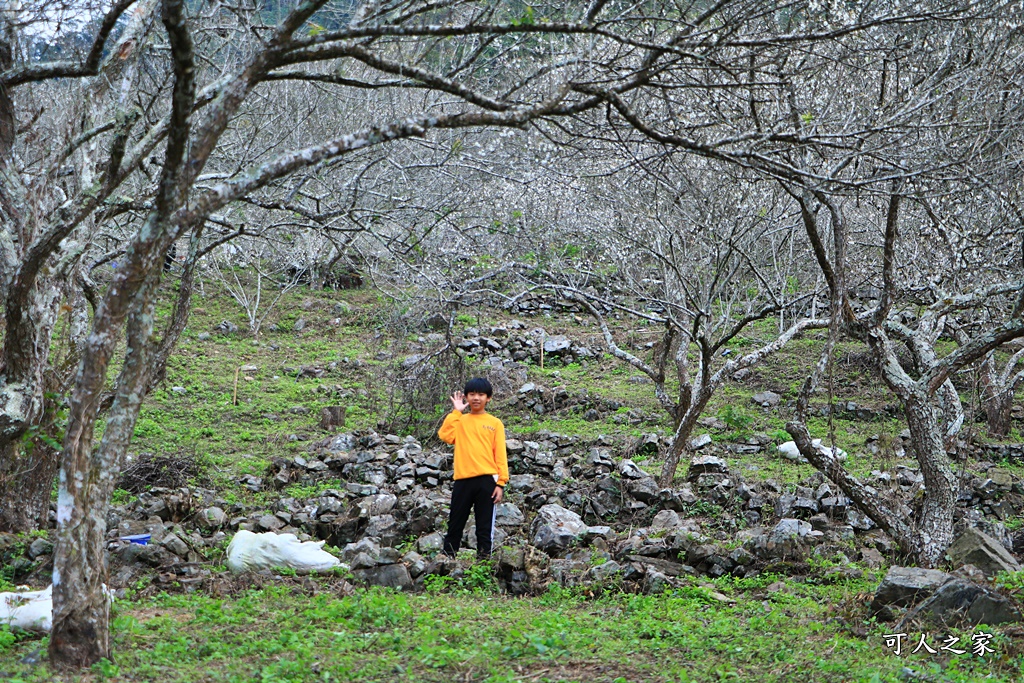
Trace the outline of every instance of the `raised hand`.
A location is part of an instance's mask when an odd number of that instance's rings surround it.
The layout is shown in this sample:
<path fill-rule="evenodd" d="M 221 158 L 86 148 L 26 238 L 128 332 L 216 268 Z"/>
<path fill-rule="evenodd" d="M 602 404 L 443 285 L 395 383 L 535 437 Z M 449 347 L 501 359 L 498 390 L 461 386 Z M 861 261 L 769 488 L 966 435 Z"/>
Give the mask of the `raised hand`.
<path fill-rule="evenodd" d="M 461 412 L 466 409 L 468 405 L 465 399 L 463 392 L 457 391 L 452 394 L 451 399 L 453 405 L 453 409 Z"/>

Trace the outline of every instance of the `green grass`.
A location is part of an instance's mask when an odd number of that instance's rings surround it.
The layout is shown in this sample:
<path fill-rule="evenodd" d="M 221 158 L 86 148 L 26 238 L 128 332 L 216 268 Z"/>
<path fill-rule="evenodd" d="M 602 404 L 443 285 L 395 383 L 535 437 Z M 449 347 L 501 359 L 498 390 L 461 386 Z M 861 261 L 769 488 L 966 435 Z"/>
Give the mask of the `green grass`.
<path fill-rule="evenodd" d="M 361 590 L 345 598 L 331 592 L 331 580 L 321 580 L 312 595 L 293 584 L 247 591 L 229 600 L 197 595 L 164 595 L 138 602 L 117 602 L 114 607 L 113 644 L 117 660 L 99 665 L 80 680 L 187 682 L 296 681 L 596 681 L 882 681 L 900 681 L 903 667 L 945 681 L 1017 680 L 1024 663 L 1011 637 L 992 627 L 994 655 L 984 659 L 972 655 L 894 655 L 884 647 L 887 626 L 864 620 L 860 592 L 871 589 L 875 576 L 834 585 L 788 582 L 781 591 L 766 590 L 778 577 L 768 575 L 752 580 L 722 579 L 702 586 L 696 582 L 662 596 L 611 594 L 596 597 L 556 588 L 537 598 L 509 599 L 479 587 L 410 595 L 379 589 Z M 0 633 L 0 669 L 14 681 L 76 680 L 58 677 L 44 664 L 32 667 L 18 661 L 45 643 Z M 971 633 L 957 632 L 966 643 Z M 933 647 L 940 636 L 929 634 Z M 721 602 L 720 594 L 736 602 Z"/>
<path fill-rule="evenodd" d="M 486 565 L 476 565 L 459 579 L 432 578 L 425 593 L 410 595 L 370 589 L 339 597 L 336 578 L 244 591 L 230 598 L 174 594 L 115 603 L 113 635 L 116 658 L 79 677 L 58 677 L 46 667 L 19 663 L 46 642 L 0 630 L 0 678 L 29 681 L 523 681 L 898 681 L 904 666 L 932 681 L 1018 680 L 1024 672 L 1018 645 L 998 628 L 994 657 L 915 655 L 894 656 L 883 647 L 887 626 L 865 621 L 865 597 L 878 585 L 878 573 L 832 585 L 786 579 L 782 591 L 766 590 L 780 578 L 769 575 L 747 580 L 720 579 L 707 585 L 736 600 L 725 604 L 697 581 L 671 594 L 655 597 L 555 589 L 540 597 L 515 599 L 499 595 Z M 333 404 L 347 407 L 345 431 L 376 426 L 383 398 L 378 378 L 388 361 L 377 361 L 378 351 L 399 358 L 418 335 L 390 341 L 380 324 L 389 312 L 375 293 L 289 291 L 265 323 L 258 345 L 248 335 L 242 310 L 209 282 L 167 371 L 167 381 L 145 400 L 131 451 L 195 455 L 205 466 L 202 486 L 216 488 L 218 497 L 263 509 L 284 495 L 305 499 L 342 484 L 336 480 L 254 494 L 237 483 L 239 474 L 262 474 L 271 458 L 303 453 L 311 441 L 331 434 L 318 427 L 320 408 Z M 570 435 L 635 437 L 647 432 L 671 433 L 667 415 L 655 399 L 652 385 L 629 381 L 638 371 L 607 355 L 586 364 L 528 363 L 529 381 L 615 401 L 653 420 L 635 426 L 609 417 L 589 423 L 578 414 L 516 414 L 510 404 L 494 404 L 513 437 L 546 431 Z M 726 382 L 703 413 L 727 420 L 727 430 L 710 431 L 717 444 L 763 432 L 776 442 L 789 439 L 782 430 L 796 392 L 824 342 L 818 334 L 797 339 L 756 368 L 747 380 Z M 893 464 L 864 450 L 869 435 L 897 435 L 904 426 L 897 420 L 860 421 L 814 417 L 808 422 L 812 435 L 828 440 L 830 430 L 849 455 L 848 466 L 858 477 Z M 895 399 L 849 355 L 863 351 L 861 344 L 842 342 L 834 369 L 833 400 L 879 409 Z M 783 460 L 769 446 L 752 456 L 718 451 L 741 477 L 794 484 L 814 473 L 814 468 Z M 597 335 L 593 325 L 566 317 L 525 321 L 588 343 Z M 620 344 L 649 359 L 643 345 L 661 333 L 613 322 Z M 775 330 L 767 320 L 733 343 L 738 352 L 762 342 Z M 766 411 L 751 402 L 751 395 L 767 388 L 783 395 L 783 409 Z M 478 311 L 459 320 L 486 330 L 507 320 Z M 710 529 L 723 510 L 703 501 L 684 513 L 706 517 Z M 296 378 L 297 367 L 327 365 L 337 363 L 322 379 Z M 237 334 L 198 339 L 226 318 L 241 328 Z M 637 462 L 654 475 L 661 467 L 656 457 Z M 337 316 L 331 308 L 344 300 L 352 309 Z M 114 502 L 125 505 L 134 496 L 118 490 Z M 1024 528 L 1024 515 L 1007 520 L 1009 528 Z M 247 378 L 235 369 L 250 364 L 259 368 Z M 1016 590 L 1024 580 L 1010 575 L 1003 582 Z M 811 569 L 827 570 L 829 560 L 814 560 Z M 827 403 L 825 390 L 812 401 L 812 408 Z M 1000 464 L 1021 477 L 1024 465 Z M 296 334 L 293 325 L 301 315 L 308 326 Z M 158 313 L 169 314 L 166 289 Z"/>

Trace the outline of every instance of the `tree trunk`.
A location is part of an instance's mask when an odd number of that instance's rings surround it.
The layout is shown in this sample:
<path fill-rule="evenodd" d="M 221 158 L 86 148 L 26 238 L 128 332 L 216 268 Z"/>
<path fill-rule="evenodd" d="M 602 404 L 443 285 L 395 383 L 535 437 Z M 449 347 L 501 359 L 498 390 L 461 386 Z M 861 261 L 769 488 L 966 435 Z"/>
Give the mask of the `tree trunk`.
<path fill-rule="evenodd" d="M 7 312 L 2 359 L 3 374 L 0 378 L 0 531 L 27 532 L 45 526 L 54 478 L 59 463 L 55 451 L 33 440 L 27 441 L 23 436 L 44 419 L 44 389 L 53 329 L 58 314 L 59 292 L 54 285 L 41 285 L 30 289 L 21 305 L 27 310 Z"/>
<path fill-rule="evenodd" d="M 926 395 L 912 397 L 904 403 L 904 411 L 911 434 L 911 449 L 920 466 L 924 480 L 925 494 L 917 526 L 918 536 L 918 563 L 926 567 L 934 567 L 940 562 L 946 549 L 953 540 L 954 512 L 959 492 L 959 484 L 945 449 L 943 435 L 931 402 Z"/>
<path fill-rule="evenodd" d="M 74 668 L 88 667 L 101 659 L 110 657 L 109 628 L 109 603 L 103 589 L 107 574 L 107 561 L 105 549 L 106 512 L 113 483 L 97 481 L 97 476 L 103 473 L 102 467 L 90 463 L 96 456 L 80 449 L 73 449 L 65 453 L 65 464 L 60 474 L 57 517 L 64 530 L 59 536 L 53 574 L 54 609 L 49 651 L 53 665 Z M 74 493 L 70 492 L 65 472 L 72 472 Z M 91 479 L 88 486 L 81 485 Z"/>
<path fill-rule="evenodd" d="M 147 363 L 150 352 L 149 340 L 153 327 L 153 295 L 161 271 L 152 268 L 147 279 L 134 299 L 128 323 L 127 350 L 124 364 L 117 382 L 117 390 L 99 448 L 91 449 L 91 427 L 69 432 L 60 479 L 58 502 L 59 545 L 54 565 L 54 614 L 50 648 L 51 661 L 61 666 L 84 667 L 110 656 L 109 635 L 109 604 L 103 589 L 107 574 L 105 546 L 106 516 L 121 460 L 133 434 L 148 376 Z M 75 482 L 73 494 L 69 495 L 68 477 Z M 91 390 L 97 395 L 100 387 Z"/>
<path fill-rule="evenodd" d="M 986 416 L 988 435 L 995 438 L 1004 438 L 1009 435 L 1012 425 L 1012 411 L 1014 394 L 1012 390 L 999 391 L 994 388 L 990 389 L 986 387 L 983 396 L 984 408 Z"/>
<path fill-rule="evenodd" d="M 58 454 L 52 449 L 42 444 L 36 444 L 30 449 L 24 449 L 21 441 L 7 443 L 0 452 L 0 532 L 18 533 L 46 528 L 53 485 L 59 466 Z"/>
<path fill-rule="evenodd" d="M 697 401 L 689 406 L 679 423 L 676 429 L 672 445 L 668 453 L 660 475 L 658 481 L 660 488 L 669 488 L 675 476 L 680 461 L 684 453 L 688 452 L 690 437 L 695 425 L 711 396 L 711 392 L 699 392 Z"/>

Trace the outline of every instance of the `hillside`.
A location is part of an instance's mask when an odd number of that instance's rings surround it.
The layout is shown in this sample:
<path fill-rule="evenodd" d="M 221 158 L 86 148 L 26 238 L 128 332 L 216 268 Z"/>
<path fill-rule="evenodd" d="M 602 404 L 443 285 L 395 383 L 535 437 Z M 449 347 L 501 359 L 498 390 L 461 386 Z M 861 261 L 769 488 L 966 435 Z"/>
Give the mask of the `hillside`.
<path fill-rule="evenodd" d="M 672 430 L 646 378 L 607 353 L 593 321 L 570 311 L 476 311 L 458 317 L 452 341 L 461 351 L 430 357 L 445 343 L 443 333 L 408 318 L 372 290 L 288 291 L 254 340 L 242 310 L 213 283 L 207 283 L 162 385 L 146 400 L 109 520 L 116 662 L 104 662 L 80 680 L 161 681 L 702 681 L 729 678 L 763 681 L 1017 680 L 1024 669 L 1024 631 L 1015 625 L 926 629 L 935 648 L 948 632 L 968 644 L 977 631 L 993 633 L 990 656 L 909 653 L 925 627 L 914 628 L 899 657 L 884 642 L 907 607 L 871 608 L 872 597 L 889 567 L 902 562 L 892 542 L 808 465 L 786 459 L 777 450 L 805 368 L 816 358 L 824 337 L 816 332 L 797 339 L 757 368 L 732 379 L 714 398 L 695 433 L 704 443 L 666 491 L 652 484 Z M 433 434 L 460 376 L 488 374 L 498 391 L 490 410 L 507 424 L 512 479 L 499 519 L 503 549 L 489 562 L 437 559 L 437 536 L 447 518 L 452 456 Z M 921 476 L 903 449 L 904 423 L 855 343 L 841 344 L 830 384 L 812 407 L 811 433 L 847 451 L 849 468 L 886 496 L 912 498 Z M 983 424 L 968 422 L 958 467 L 968 486 L 962 515 L 1020 552 L 1024 470 L 1011 447 L 987 442 Z M 313 578 L 285 571 L 234 576 L 224 566 L 225 547 L 237 529 L 268 530 L 322 539 L 351 569 Z M 14 584 L 47 585 L 50 570 L 48 541 L 40 538 L 2 537 L 0 590 Z M 44 641 L 0 630 L 0 672 L 16 681 L 55 680 L 42 658 Z M 612 327 L 619 345 L 645 354 L 659 331 L 618 319 Z M 577 515 L 586 529 L 570 539 L 556 533 L 555 508 Z M 1024 574 L 1001 574 L 991 586 L 1010 596 L 1024 585 Z M 773 331 L 765 322 L 729 347 L 736 354 Z M 957 379 L 970 415 L 978 413 L 967 375 Z M 131 546 L 117 537 L 150 533 L 150 546 Z"/>

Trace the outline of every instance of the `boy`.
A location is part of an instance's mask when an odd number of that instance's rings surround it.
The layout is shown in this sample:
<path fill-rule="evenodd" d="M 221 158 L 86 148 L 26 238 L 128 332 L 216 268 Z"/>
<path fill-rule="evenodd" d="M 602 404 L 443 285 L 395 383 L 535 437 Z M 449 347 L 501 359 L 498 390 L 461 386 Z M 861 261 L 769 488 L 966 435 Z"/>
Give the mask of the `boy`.
<path fill-rule="evenodd" d="M 477 557 L 483 559 L 489 557 L 492 551 L 495 505 L 501 502 L 504 487 L 509 480 L 504 427 L 500 420 L 486 412 L 486 406 L 493 396 L 492 385 L 484 378 L 475 378 L 467 382 L 463 392 L 456 392 L 450 397 L 454 408 L 446 417 L 438 433 L 441 439 L 454 446 L 454 479 L 448 529 L 443 545 L 444 553 L 453 557 L 457 554 L 470 509 L 474 510 L 476 523 Z M 471 409 L 469 415 L 462 412 L 467 406 Z"/>

